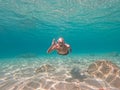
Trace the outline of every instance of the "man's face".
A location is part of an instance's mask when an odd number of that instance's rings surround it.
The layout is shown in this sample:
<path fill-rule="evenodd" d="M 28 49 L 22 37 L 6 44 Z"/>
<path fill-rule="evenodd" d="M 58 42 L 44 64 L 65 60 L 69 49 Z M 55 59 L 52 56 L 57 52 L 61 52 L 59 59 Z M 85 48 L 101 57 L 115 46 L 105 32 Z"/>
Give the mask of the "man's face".
<path fill-rule="evenodd" d="M 58 43 L 60 46 L 61 48 L 64 44 L 64 42 L 58 42 Z"/>
<path fill-rule="evenodd" d="M 59 38 L 57 41 L 61 48 L 64 44 L 64 42 L 63 38 Z"/>

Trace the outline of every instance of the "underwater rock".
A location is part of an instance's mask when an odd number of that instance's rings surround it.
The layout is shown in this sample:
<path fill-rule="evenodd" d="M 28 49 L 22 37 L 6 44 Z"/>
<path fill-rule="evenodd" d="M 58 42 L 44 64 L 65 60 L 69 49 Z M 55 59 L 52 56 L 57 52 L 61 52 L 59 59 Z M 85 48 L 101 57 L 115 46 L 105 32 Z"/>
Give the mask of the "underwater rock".
<path fill-rule="evenodd" d="M 73 79 L 77 79 L 81 81 L 82 81 L 86 78 L 88 77 L 85 73 L 85 72 L 80 70 L 78 67 L 74 67 L 70 72 L 71 75 Z"/>
<path fill-rule="evenodd" d="M 102 80 L 97 80 L 94 78 L 89 78 L 85 80 L 86 85 L 88 85 L 98 88 L 103 88 L 104 85 L 104 87 L 108 87 L 108 85 Z"/>
<path fill-rule="evenodd" d="M 55 71 L 55 68 L 51 65 L 49 64 L 45 64 L 35 70 L 35 73 L 46 72 Z"/>
<path fill-rule="evenodd" d="M 112 86 L 116 88 L 119 88 L 120 90 L 120 68 L 116 65 L 109 61 L 101 60 L 103 61 L 97 61 L 92 64 L 88 67 L 88 73 L 92 76 L 96 78 L 100 78 L 100 79 L 104 80 Z"/>

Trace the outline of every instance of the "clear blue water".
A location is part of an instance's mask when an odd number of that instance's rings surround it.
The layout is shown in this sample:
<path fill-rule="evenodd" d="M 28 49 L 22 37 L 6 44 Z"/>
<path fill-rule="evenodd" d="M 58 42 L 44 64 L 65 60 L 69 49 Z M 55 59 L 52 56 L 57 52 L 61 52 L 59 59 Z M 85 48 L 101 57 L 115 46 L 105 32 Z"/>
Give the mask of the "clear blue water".
<path fill-rule="evenodd" d="M 66 0 L 14 0 L 0 0 L 0 57 L 14 57 L 21 54 L 28 53 L 32 53 L 38 55 L 47 55 L 46 51 L 50 45 L 53 38 L 57 38 L 62 37 L 64 38 L 66 42 L 70 44 L 72 48 L 72 54 L 89 53 L 94 53 L 115 52 L 119 52 L 120 50 L 120 0 Z"/>
<path fill-rule="evenodd" d="M 120 67 L 120 0 L 0 0 L 0 90 L 27 90 L 23 87 L 27 88 L 27 83 L 33 81 L 32 78 L 37 80 L 43 76 L 46 78 L 46 74 L 49 78 L 52 73 L 45 74 L 38 76 L 35 74 L 35 70 L 44 64 L 50 64 L 57 69 L 54 73 L 59 73 L 71 74 L 69 73 L 74 67 L 78 67 L 81 70 L 87 70 L 90 64 L 97 60 L 106 60 L 111 61 Z M 64 56 L 58 55 L 55 51 L 48 55 L 46 52 L 50 45 L 53 38 L 58 39 L 59 37 L 63 37 L 66 43 L 70 44 L 72 48 L 72 52 L 68 55 Z M 40 83 L 30 86 L 35 86 L 41 83 Z M 31 88 L 27 89 L 28 90 Z"/>

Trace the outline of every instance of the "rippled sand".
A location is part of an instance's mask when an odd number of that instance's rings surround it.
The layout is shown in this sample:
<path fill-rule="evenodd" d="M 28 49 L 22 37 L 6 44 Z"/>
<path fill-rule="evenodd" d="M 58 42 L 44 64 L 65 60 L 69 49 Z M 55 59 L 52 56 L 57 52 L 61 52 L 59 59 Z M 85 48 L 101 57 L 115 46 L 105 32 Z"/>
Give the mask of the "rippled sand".
<path fill-rule="evenodd" d="M 91 55 L 84 56 L 86 55 L 81 56 L 78 55 L 74 56 L 56 56 L 58 57 L 50 56 L 43 56 L 35 58 L 19 58 L 5 59 L 1 59 L 0 62 L 0 90 L 100 90 L 119 90 L 112 87 L 111 87 L 104 82 L 100 80 L 87 79 L 88 81 L 81 82 L 78 80 L 70 80 L 71 76 L 70 72 L 74 67 L 78 67 L 82 70 L 80 71 L 85 71 L 91 63 L 97 60 L 104 59 L 111 61 L 114 61 L 119 67 L 120 65 L 120 57 L 106 56 L 101 55 L 97 56 Z M 45 65 L 43 64 L 49 64 L 53 66 L 56 70 L 55 71 L 35 73 L 37 72 L 34 71 L 42 65 Z M 88 84 L 88 82 L 91 82 L 92 80 L 92 83 Z M 104 88 L 104 89 L 101 88 L 105 87 Z M 106 88 L 108 89 L 105 89 Z"/>

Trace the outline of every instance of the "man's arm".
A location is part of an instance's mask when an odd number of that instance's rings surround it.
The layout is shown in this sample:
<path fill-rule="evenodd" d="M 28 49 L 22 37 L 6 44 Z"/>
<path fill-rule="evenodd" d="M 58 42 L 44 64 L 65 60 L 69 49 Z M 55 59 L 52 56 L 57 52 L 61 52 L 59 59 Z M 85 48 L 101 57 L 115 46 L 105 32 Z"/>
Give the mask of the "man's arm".
<path fill-rule="evenodd" d="M 47 53 L 49 53 L 53 50 L 54 50 L 56 46 L 55 39 L 53 39 L 52 42 L 52 44 L 47 51 Z"/>
<path fill-rule="evenodd" d="M 71 53 L 72 51 L 72 49 L 69 44 L 66 44 L 66 45 L 68 48 Z"/>
<path fill-rule="evenodd" d="M 54 50 L 54 46 L 50 46 L 50 47 L 47 51 L 47 53 L 49 53 Z"/>

